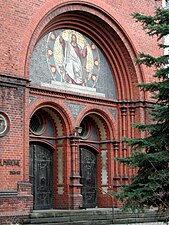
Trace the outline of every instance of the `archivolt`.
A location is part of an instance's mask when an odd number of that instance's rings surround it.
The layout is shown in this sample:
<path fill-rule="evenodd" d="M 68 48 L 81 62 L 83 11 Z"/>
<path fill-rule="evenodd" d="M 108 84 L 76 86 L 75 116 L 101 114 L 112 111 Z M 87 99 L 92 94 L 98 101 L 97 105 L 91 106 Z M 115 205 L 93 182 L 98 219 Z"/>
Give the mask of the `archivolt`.
<path fill-rule="evenodd" d="M 140 96 L 139 89 L 134 85 L 137 83 L 143 82 L 143 78 L 142 73 L 140 67 L 135 67 L 133 60 L 136 56 L 136 52 L 134 46 L 128 36 L 124 30 L 116 20 L 109 14 L 104 10 L 100 8 L 95 5 L 90 4 L 86 2 L 68 2 L 63 4 L 58 5 L 50 10 L 41 20 L 37 26 L 32 36 L 30 43 L 30 47 L 28 51 L 26 64 L 25 65 L 27 75 L 28 73 L 29 63 L 30 57 L 34 47 L 38 40 L 51 31 L 54 30 L 63 28 L 74 29 L 86 35 L 97 44 L 104 54 L 110 66 L 110 68 L 114 77 L 117 90 L 117 100 L 127 100 L 144 99 L 144 96 Z"/>

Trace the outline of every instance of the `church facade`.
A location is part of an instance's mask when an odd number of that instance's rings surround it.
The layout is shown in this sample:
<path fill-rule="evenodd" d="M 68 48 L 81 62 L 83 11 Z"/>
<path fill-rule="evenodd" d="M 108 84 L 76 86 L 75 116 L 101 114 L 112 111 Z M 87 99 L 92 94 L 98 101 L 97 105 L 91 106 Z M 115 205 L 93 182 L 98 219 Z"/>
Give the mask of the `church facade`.
<path fill-rule="evenodd" d="M 142 12 L 153 15 L 154 7 L 163 5 L 161 1 L 148 0 L 138 1 L 134 0 L 126 2 L 121 0 L 109 1 L 96 0 L 80 1 L 59 0 L 55 1 L 31 0 L 24 2 L 20 0 L 2 4 L 1 10 L 3 16 L 0 79 L 0 173 L 1 180 L 0 197 L 0 220 L 12 216 L 24 216 L 34 209 L 71 209 L 120 206 L 109 194 L 110 189 L 116 191 L 119 187 L 127 185 L 130 177 L 136 172 L 117 162 L 115 157 L 126 157 L 130 155 L 130 149 L 123 140 L 123 137 L 138 137 L 142 135 L 131 124 L 140 122 L 144 123 L 148 120 L 147 109 L 150 104 L 150 97 L 138 88 L 137 84 L 151 81 L 151 70 L 136 64 L 134 60 L 140 52 L 147 52 L 151 54 L 160 54 L 159 49 L 155 48 L 156 40 L 148 37 L 142 29 L 141 25 L 132 20 L 131 12 Z"/>

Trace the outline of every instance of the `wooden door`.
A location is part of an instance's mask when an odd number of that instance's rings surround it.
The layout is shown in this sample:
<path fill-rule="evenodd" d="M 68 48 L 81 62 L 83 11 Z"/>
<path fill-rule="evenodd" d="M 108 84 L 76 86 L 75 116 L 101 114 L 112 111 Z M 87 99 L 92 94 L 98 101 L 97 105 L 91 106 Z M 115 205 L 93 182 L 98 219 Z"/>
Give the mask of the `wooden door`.
<path fill-rule="evenodd" d="M 92 208 L 96 207 L 97 203 L 97 196 L 96 177 L 96 154 L 90 150 L 86 148 L 81 148 L 80 151 L 80 160 L 81 184 L 83 185 L 82 189 L 83 203 L 83 207 L 86 208 Z"/>
<path fill-rule="evenodd" d="M 31 144 L 30 147 L 30 182 L 32 183 L 33 187 L 34 205 L 34 209 L 48 209 L 52 208 L 52 152 L 47 148 L 42 145 L 35 144 Z"/>

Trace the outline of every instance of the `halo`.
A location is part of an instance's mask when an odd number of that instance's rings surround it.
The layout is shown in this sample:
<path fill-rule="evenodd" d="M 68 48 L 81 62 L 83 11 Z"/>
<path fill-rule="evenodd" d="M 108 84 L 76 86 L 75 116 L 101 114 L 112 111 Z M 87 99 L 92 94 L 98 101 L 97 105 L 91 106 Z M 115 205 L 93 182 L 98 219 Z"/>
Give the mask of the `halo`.
<path fill-rule="evenodd" d="M 85 78 L 86 76 L 86 86 L 89 87 L 94 87 L 96 83 L 98 78 L 98 74 L 100 67 L 100 59 L 98 50 L 96 46 L 90 39 L 86 37 L 82 34 L 77 31 L 69 29 L 62 30 L 60 29 L 61 30 L 56 30 L 50 33 L 48 38 L 47 45 L 47 58 L 50 71 L 54 80 L 62 82 L 64 81 L 63 76 L 64 76 L 63 67 L 63 63 L 64 59 L 62 45 L 60 44 L 59 37 L 61 33 L 63 38 L 63 39 L 70 42 L 71 41 L 71 37 L 73 34 L 76 35 L 77 39 L 77 43 L 78 45 L 82 50 L 85 45 L 87 48 L 86 64 L 85 68 L 86 72 Z M 95 77 L 95 79 L 93 79 L 93 74 Z M 54 37 L 55 35 L 55 39 L 51 38 L 52 37 Z M 53 68 L 55 68 L 55 71 L 53 71 Z"/>

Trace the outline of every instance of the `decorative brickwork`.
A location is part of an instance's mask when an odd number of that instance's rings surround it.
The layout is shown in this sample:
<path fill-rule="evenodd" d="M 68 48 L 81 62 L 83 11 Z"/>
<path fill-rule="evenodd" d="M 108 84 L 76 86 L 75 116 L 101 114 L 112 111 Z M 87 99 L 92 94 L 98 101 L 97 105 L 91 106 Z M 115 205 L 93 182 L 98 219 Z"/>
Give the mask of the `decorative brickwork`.
<path fill-rule="evenodd" d="M 82 177 L 82 168 L 81 164 L 82 158 L 80 152 L 81 148 L 92 153 L 95 157 L 96 166 L 94 175 L 86 162 L 86 174 L 97 178 L 92 197 L 96 200 L 97 207 L 104 207 L 121 206 L 117 201 L 112 202 L 112 198 L 107 194 L 110 189 L 116 190 L 121 186 L 127 185 L 131 176 L 136 172 L 117 162 L 115 157 L 126 157 L 130 155 L 130 149 L 123 141 L 123 136 L 130 137 L 145 136 L 132 127 L 131 123 L 145 122 L 149 119 L 147 113 L 147 108 L 151 106 L 150 98 L 135 85 L 139 83 L 151 81 L 152 70 L 134 64 L 134 59 L 140 51 L 155 55 L 160 54 L 160 50 L 154 48 L 156 40 L 146 36 L 140 25 L 134 22 L 130 15 L 134 12 L 143 12 L 147 14 L 152 14 L 156 6 L 161 5 L 162 1 L 146 0 L 140 1 L 104 0 L 73 1 L 65 0 L 42 0 L 12 1 L 1 3 L 2 27 L 1 33 L 0 82 L 0 112 L 6 119 L 5 125 L 1 116 L 1 130 L 7 125 L 7 132 L 0 136 L 0 175 L 1 179 L 0 198 L 0 224 L 9 224 L 16 216 L 25 217 L 32 209 L 36 209 L 35 198 L 36 196 L 42 209 L 48 205 L 45 194 L 48 187 L 51 204 L 54 209 L 76 209 L 86 206 L 90 200 L 85 198 L 83 190 L 87 188 L 84 184 L 88 182 L 87 177 Z M 36 157 L 32 157 L 30 149 L 31 144 L 35 146 L 34 150 L 44 147 L 51 153 L 52 163 L 51 187 L 47 186 L 46 172 L 48 168 L 44 157 L 38 161 Z M 76 64 L 72 61 L 67 68 L 65 54 L 72 60 L 76 58 Z M 36 190 L 34 184 L 38 179 L 40 188 Z M 58 36 L 50 43 L 51 34 Z M 83 81 L 79 82 L 79 74 L 83 75 Z M 77 34 L 73 42 L 73 37 L 67 33 Z M 80 131 L 80 127 L 87 129 L 84 135 L 84 130 Z M 43 169 L 37 171 L 38 166 Z M 68 73 L 73 70 L 73 75 Z M 87 51 L 82 53 L 82 49 Z M 36 194 L 40 190 L 40 195 Z"/>

